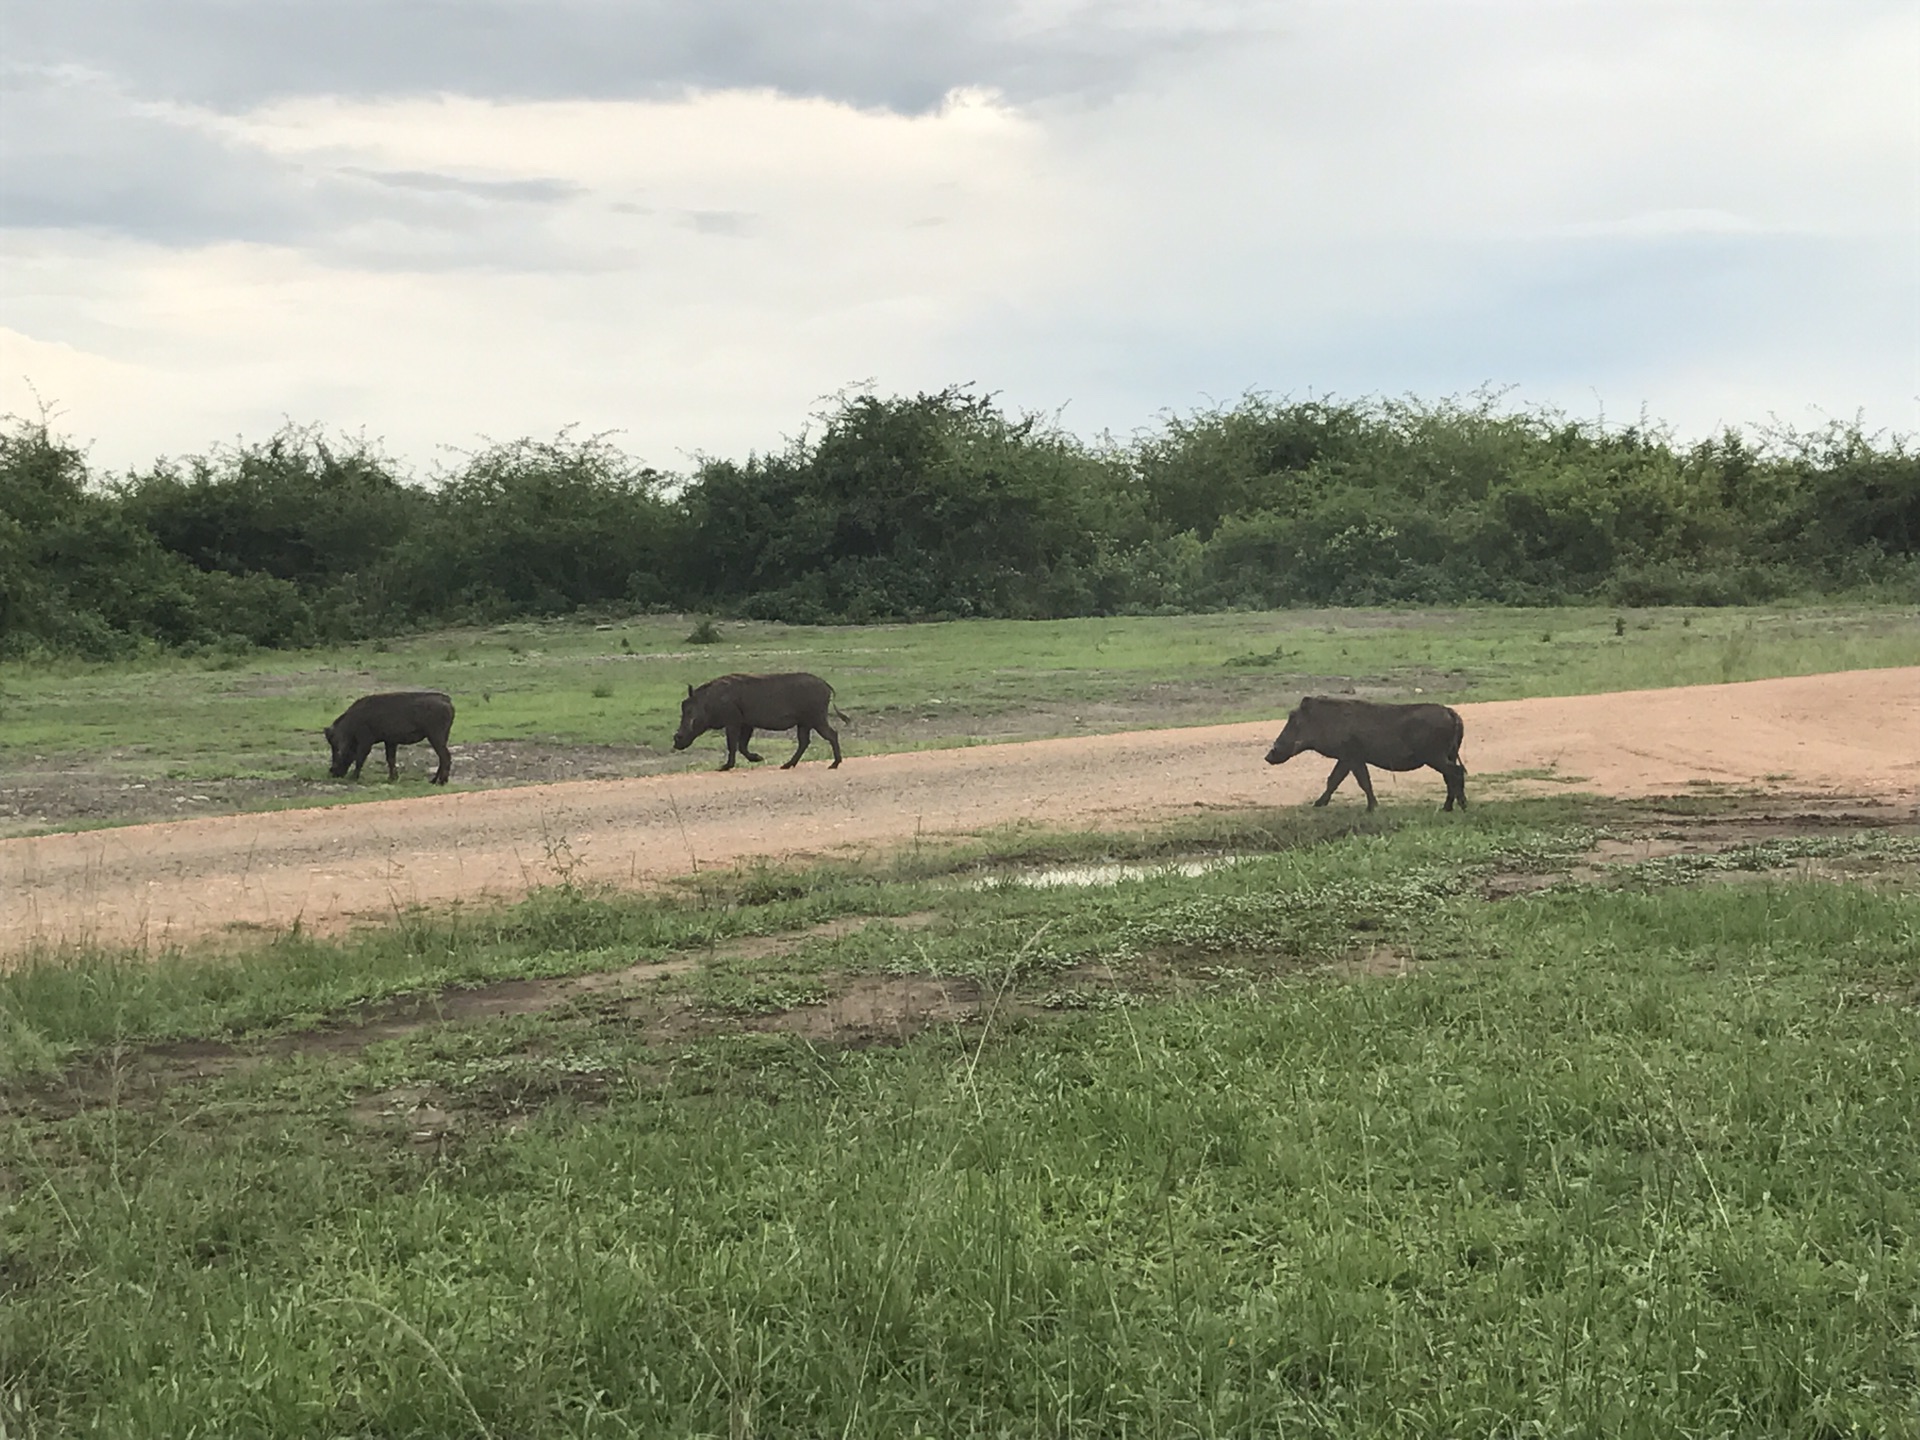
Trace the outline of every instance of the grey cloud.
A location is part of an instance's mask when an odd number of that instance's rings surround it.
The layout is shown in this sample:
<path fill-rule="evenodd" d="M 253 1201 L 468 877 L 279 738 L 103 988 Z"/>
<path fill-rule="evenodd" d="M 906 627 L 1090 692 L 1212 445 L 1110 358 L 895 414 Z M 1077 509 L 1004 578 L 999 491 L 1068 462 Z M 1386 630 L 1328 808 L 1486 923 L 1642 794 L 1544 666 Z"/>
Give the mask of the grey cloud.
<path fill-rule="evenodd" d="M 427 193 L 464 195 L 480 199 L 542 204 L 561 202 L 584 193 L 583 186 L 557 178 L 502 180 L 469 179 L 435 172 L 370 170 L 360 167 L 343 167 L 339 173 L 358 177 L 386 187 Z"/>
<path fill-rule="evenodd" d="M 286 96 L 334 94 L 356 97 L 453 93 L 512 99 L 633 98 L 720 88 L 763 88 L 906 112 L 924 112 L 957 86 L 991 87 L 1017 100 L 1112 92 L 1158 57 L 1209 43 L 1246 26 L 1259 7 L 1215 3 L 1190 5 L 929 0 L 636 0 L 172 0 L 161 6 L 147 0 L 0 0 L 0 25 L 16 62 L 45 66 L 79 64 L 115 75 L 137 93 L 234 111 Z"/>
<path fill-rule="evenodd" d="M 233 147 L 157 110 L 131 101 L 96 76 L 27 74 L 6 72 L 4 97 L 0 99 L 0 223 L 10 228 L 48 228 L 128 231 L 162 243 L 194 243 L 216 239 L 276 240 L 304 228 L 311 208 L 297 172 L 255 151 Z"/>
<path fill-rule="evenodd" d="M 290 162 L 209 130 L 192 113 L 133 100 L 97 75 L 2 72 L 7 86 L 0 107 L 0 229 L 71 230 L 123 236 L 168 247 L 235 241 L 298 246 L 327 258 L 378 268 L 444 268 L 477 265 L 564 265 L 542 231 L 548 213 L 582 193 L 579 186 L 556 178 L 493 179 L 414 171 L 390 171 Z"/>
<path fill-rule="evenodd" d="M 297 244 L 378 264 L 392 246 L 399 263 L 477 263 L 481 253 L 534 255 L 540 216 L 584 194 L 566 181 L 347 168 L 286 161 L 221 134 L 207 119 L 282 98 L 321 95 L 366 98 L 455 93 L 502 99 L 599 99 L 674 96 L 715 88 L 765 88 L 911 114 L 932 108 L 957 86 L 989 87 L 1017 99 L 1112 93 L 1155 61 L 1204 44 L 1242 20 L 1214 21 L 1205 0 L 1174 7 L 1152 0 L 1036 0 L 821 0 L 354 0 L 0 0 L 0 227 L 93 229 L 176 246 L 228 240 Z M 661 220 L 721 237 L 752 234 L 756 217 L 717 211 L 663 215 Z"/>
<path fill-rule="evenodd" d="M 249 0 L 0 0 L 6 59 L 0 66 L 0 228 L 92 228 L 171 245 L 236 240 L 354 248 L 403 231 L 408 264 L 437 251 L 465 257 L 536 218 L 501 216 L 510 207 L 554 209 L 581 194 L 561 179 L 505 179 L 294 164 L 230 139 L 199 121 L 290 96 L 405 96 L 440 92 L 548 100 L 635 98 L 749 86 L 910 113 L 934 107 L 956 86 L 988 86 L 1016 99 L 1112 93 L 1150 63 L 1205 43 L 1219 28 L 1204 9 L 1140 2 L 1136 13 L 1105 0 L 831 0 L 805 5 L 789 0 Z M 717 237 L 750 234 L 755 218 L 716 211 L 661 218 Z"/>
<path fill-rule="evenodd" d="M 754 227 L 755 217 L 749 213 L 733 211 L 702 211 L 687 212 L 686 219 L 693 229 L 703 234 L 739 237 L 750 234 Z"/>

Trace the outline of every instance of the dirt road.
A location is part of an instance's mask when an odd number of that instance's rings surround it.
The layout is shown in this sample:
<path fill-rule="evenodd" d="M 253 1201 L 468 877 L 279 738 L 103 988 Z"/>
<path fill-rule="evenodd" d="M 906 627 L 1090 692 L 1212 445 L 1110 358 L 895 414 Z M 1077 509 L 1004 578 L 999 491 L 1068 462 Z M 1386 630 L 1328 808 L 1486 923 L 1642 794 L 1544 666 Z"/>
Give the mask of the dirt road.
<path fill-rule="evenodd" d="M 239 927 L 332 931 L 412 905 L 512 895 L 565 878 L 639 885 L 748 859 L 858 852 L 1021 821 L 1057 828 L 1122 828 L 1211 808 L 1297 803 L 1315 797 L 1330 766 L 1313 756 L 1274 768 L 1260 762 L 1280 723 L 1154 731 L 852 758 L 837 771 L 822 764 L 556 784 L 0 841 L 0 963 L 34 947 L 78 942 L 165 947 Z M 1728 685 L 1465 705 L 1470 795 L 1575 789 L 1622 797 L 1681 792 L 1702 782 L 1791 793 L 1828 792 L 1920 803 L 1920 668 L 1900 668 Z M 1375 773 L 1382 804 L 1440 801 L 1440 777 Z M 1491 778 L 1514 770 L 1553 775 L 1499 785 Z M 1334 803 L 1362 803 L 1350 781 Z"/>

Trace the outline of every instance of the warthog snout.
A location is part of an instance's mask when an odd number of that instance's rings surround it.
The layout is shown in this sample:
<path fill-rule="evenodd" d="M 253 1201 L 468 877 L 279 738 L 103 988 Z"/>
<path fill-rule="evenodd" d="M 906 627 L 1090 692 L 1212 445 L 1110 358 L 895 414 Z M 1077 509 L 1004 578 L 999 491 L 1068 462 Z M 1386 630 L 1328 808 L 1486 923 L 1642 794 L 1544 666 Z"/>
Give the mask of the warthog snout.
<path fill-rule="evenodd" d="M 686 700 L 682 704 L 681 722 L 672 740 L 672 747 L 676 752 L 686 749 L 707 727 L 699 711 L 695 689 L 689 684 Z"/>
<path fill-rule="evenodd" d="M 1268 764 L 1278 765 L 1286 762 L 1298 754 L 1306 747 L 1302 742 L 1299 732 L 1300 728 L 1298 721 L 1290 716 L 1287 724 L 1276 738 L 1265 758 Z"/>
<path fill-rule="evenodd" d="M 329 773 L 332 778 L 341 778 L 346 775 L 353 762 L 352 749 L 350 745 L 344 744 L 336 726 L 328 726 L 323 733 L 330 749 L 330 764 Z"/>

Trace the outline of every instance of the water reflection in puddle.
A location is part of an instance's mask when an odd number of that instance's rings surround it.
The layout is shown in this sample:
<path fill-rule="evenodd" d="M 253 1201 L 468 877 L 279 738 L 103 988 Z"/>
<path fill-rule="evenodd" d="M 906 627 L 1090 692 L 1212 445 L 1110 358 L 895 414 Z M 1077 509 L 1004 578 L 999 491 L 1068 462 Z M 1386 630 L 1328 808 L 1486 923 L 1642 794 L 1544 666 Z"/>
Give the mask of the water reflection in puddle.
<path fill-rule="evenodd" d="M 1146 864 L 1114 862 L 1057 866 L 990 877 L 976 882 L 976 888 L 990 888 L 1000 884 L 1035 888 L 1108 886 L 1129 881 L 1179 877 L 1196 877 L 1239 863 L 1244 856 L 1222 856 L 1208 858 Z"/>

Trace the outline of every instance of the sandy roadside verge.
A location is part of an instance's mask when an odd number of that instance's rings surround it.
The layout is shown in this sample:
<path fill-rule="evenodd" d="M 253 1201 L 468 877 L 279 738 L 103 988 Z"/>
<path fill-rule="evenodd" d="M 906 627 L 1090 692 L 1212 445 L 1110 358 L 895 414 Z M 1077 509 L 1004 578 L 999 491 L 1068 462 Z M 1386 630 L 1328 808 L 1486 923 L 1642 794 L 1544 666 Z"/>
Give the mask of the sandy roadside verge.
<path fill-rule="evenodd" d="M 1122 828 L 1212 808 L 1298 803 L 1317 795 L 1330 764 L 1308 756 L 1276 769 L 1261 763 L 1289 696 L 1270 722 L 1152 731 L 880 756 L 853 756 L 837 771 L 822 764 L 543 785 L 319 809 L 212 818 L 0 841 L 0 961 L 36 946 L 81 942 L 167 947 L 239 926 L 333 931 L 413 905 L 516 895 L 564 876 L 636 886 L 757 857 L 774 859 L 886 849 L 919 835 L 949 836 L 1022 821 L 1054 828 Z M 1463 705 L 1470 772 L 1551 771 L 1558 779 L 1520 785 L 1627 797 L 1680 792 L 1704 782 L 1787 793 L 1823 792 L 1920 803 L 1920 668 L 1898 668 L 1723 685 Z M 1437 774 L 1375 775 L 1381 803 L 1438 802 L 1444 790 Z M 1350 781 L 1334 803 L 1361 803 Z"/>

